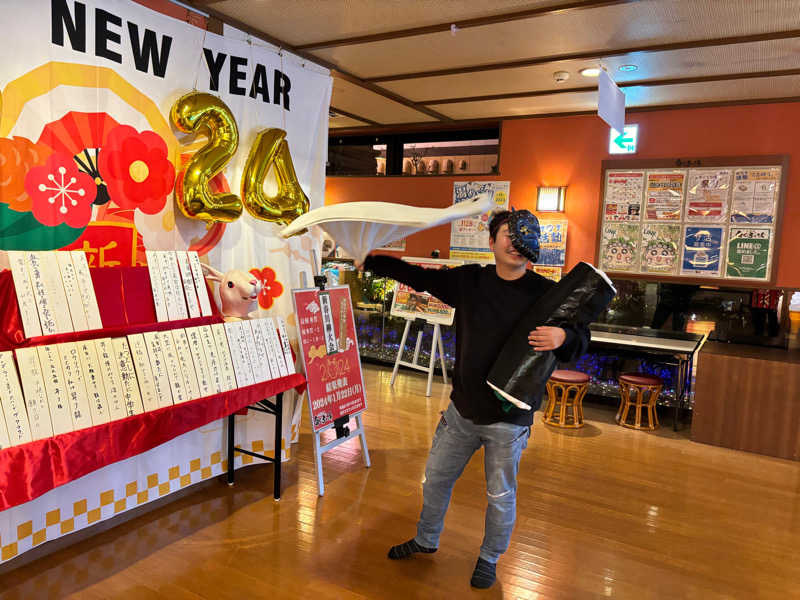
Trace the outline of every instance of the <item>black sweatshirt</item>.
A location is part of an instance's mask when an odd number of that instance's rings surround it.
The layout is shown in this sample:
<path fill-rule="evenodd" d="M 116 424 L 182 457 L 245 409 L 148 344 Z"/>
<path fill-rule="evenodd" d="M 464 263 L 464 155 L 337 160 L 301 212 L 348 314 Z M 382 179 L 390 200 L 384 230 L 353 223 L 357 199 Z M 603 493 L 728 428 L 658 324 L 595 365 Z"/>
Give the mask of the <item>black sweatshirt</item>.
<path fill-rule="evenodd" d="M 551 281 L 529 270 L 521 278 L 510 281 L 500 278 L 496 273 L 494 265 L 482 266 L 471 264 L 445 270 L 426 269 L 392 257 L 375 255 L 366 259 L 364 269 L 402 282 L 419 291 L 426 291 L 455 308 L 456 340 L 456 354 L 451 398 L 460 415 L 478 424 L 488 424 L 502 421 L 522 425 L 532 425 L 533 412 L 512 407 L 508 413 L 503 410 L 503 405 L 486 383 L 487 376 L 510 333 L 530 307 L 555 284 Z M 586 351 L 589 341 L 588 328 L 565 325 L 566 338 L 564 344 L 554 352 L 559 361 L 567 363 Z M 542 403 L 540 399 L 534 410 Z"/>

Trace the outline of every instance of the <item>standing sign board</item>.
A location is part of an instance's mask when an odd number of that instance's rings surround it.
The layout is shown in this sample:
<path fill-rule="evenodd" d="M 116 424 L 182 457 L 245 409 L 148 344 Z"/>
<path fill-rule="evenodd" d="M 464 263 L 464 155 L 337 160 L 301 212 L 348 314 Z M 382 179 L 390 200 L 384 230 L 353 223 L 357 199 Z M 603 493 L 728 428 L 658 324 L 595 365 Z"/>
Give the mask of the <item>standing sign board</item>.
<path fill-rule="evenodd" d="M 301 354 L 306 374 L 311 422 L 314 438 L 320 496 L 324 494 L 324 483 L 322 478 L 321 457 L 324 452 L 356 436 L 360 437 L 365 463 L 369 467 L 369 458 L 360 414 L 366 409 L 366 400 L 349 286 L 336 286 L 325 289 L 310 288 L 293 290 L 293 299 L 297 321 Z M 319 434 L 323 431 L 335 426 L 337 430 L 337 439 L 321 446 Z M 356 417 L 357 429 L 351 432 L 343 425 L 351 417 Z"/>
<path fill-rule="evenodd" d="M 431 323 L 449 325 L 453 323 L 455 309 L 441 301 L 427 292 L 420 292 L 398 281 L 394 291 L 390 315 L 410 320 L 421 318 Z M 465 264 L 460 260 L 455 260 L 409 257 L 403 257 L 403 261 L 428 269 L 447 269 Z"/>

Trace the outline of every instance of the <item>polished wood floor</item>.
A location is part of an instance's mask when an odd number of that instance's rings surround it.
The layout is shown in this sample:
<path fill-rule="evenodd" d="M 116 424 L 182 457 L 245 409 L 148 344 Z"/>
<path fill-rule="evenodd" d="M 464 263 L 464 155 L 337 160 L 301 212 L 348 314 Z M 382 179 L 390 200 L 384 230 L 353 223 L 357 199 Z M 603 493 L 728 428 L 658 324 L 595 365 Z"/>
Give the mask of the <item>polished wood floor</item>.
<path fill-rule="evenodd" d="M 373 467 L 364 469 L 356 440 L 332 451 L 325 457 L 326 497 L 318 498 L 307 414 L 295 455 L 285 468 L 283 498 L 278 504 L 271 499 L 271 465 L 241 470 L 233 489 L 216 480 L 191 495 L 0 576 L 0 598 L 28 600 L 38 598 L 123 599 L 332 598 L 629 598 L 633 599 L 800 598 L 800 463 L 706 446 L 689 441 L 687 430 L 674 434 L 667 426 L 652 434 L 624 429 L 613 424 L 613 407 L 587 407 L 588 426 L 570 433 L 546 428 L 538 420 L 520 471 L 517 525 L 509 552 L 500 559 L 498 583 L 488 591 L 471 590 L 468 582 L 482 537 L 485 496 L 481 456 L 475 456 L 457 485 L 438 554 L 393 562 L 384 557 L 389 546 L 412 537 L 420 505 L 420 482 L 438 412 L 446 406 L 449 389 L 437 383 L 432 398 L 424 398 L 425 380 L 418 374 L 402 374 L 392 391 L 387 369 L 365 367 L 369 404 L 365 419 Z"/>

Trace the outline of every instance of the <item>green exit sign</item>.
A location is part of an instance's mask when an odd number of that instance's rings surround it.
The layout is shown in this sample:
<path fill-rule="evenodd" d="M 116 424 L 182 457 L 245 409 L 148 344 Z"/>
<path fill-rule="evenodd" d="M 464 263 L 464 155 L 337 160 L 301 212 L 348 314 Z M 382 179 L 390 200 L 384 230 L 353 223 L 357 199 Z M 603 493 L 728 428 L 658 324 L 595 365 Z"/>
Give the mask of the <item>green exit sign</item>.
<path fill-rule="evenodd" d="M 609 148 L 609 153 L 614 154 L 631 154 L 636 153 L 637 149 L 638 131 L 638 125 L 634 124 L 632 125 L 626 125 L 622 134 L 613 128 L 610 129 Z"/>

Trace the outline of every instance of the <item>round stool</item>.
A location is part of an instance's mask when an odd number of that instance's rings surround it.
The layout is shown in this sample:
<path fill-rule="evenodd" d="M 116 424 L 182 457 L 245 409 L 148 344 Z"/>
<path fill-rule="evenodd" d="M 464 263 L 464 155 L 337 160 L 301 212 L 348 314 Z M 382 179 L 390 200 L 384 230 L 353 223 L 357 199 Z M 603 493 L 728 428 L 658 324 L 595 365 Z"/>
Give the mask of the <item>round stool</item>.
<path fill-rule="evenodd" d="M 663 382 L 660 377 L 641 373 L 627 373 L 620 376 L 619 381 L 621 401 L 617 415 L 619 424 L 625 427 L 640 430 L 656 430 L 659 426 L 655 405 L 663 386 Z M 642 425 L 642 409 L 647 411 L 647 425 Z M 634 408 L 634 420 L 632 424 L 628 422 L 629 412 Z"/>
<path fill-rule="evenodd" d="M 579 428 L 583 427 L 582 401 L 588 388 L 589 376 L 581 372 L 565 370 L 556 370 L 552 374 L 546 385 L 548 400 L 544 413 L 543 420 L 545 424 L 561 428 Z M 571 415 L 568 413 L 571 408 Z"/>

